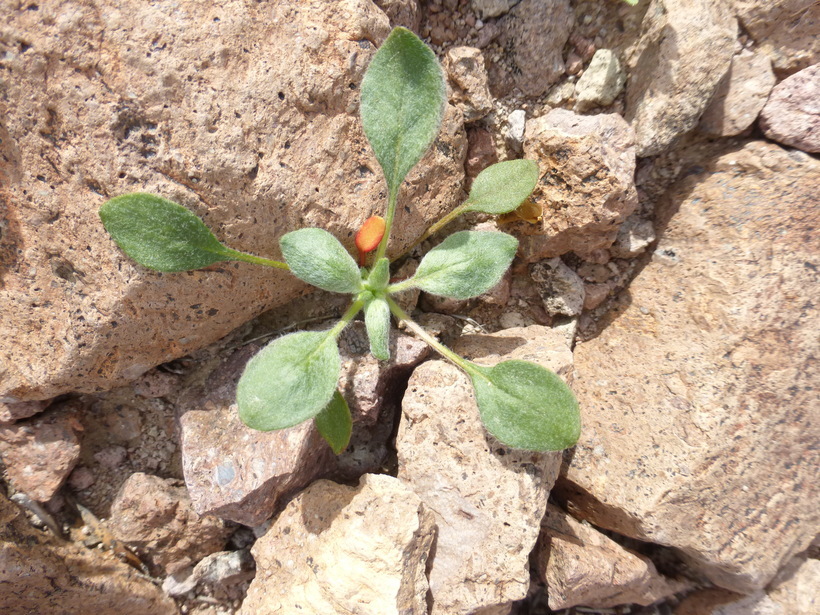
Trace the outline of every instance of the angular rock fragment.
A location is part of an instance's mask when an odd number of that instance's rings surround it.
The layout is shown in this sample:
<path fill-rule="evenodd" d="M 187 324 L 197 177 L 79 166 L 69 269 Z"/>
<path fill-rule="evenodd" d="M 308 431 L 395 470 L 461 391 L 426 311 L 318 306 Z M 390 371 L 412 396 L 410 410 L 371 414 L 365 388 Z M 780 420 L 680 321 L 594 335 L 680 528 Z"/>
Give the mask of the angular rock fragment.
<path fill-rule="evenodd" d="M 535 564 L 541 578 L 546 583 L 550 610 L 559 610 L 579 605 L 597 608 L 603 608 L 626 604 L 649 605 L 682 589 L 679 584 L 673 584 L 658 573 L 653 563 L 647 558 L 627 550 L 592 527 L 578 522 L 559 508 L 548 504 L 547 513 L 542 523 L 542 533 L 535 556 Z"/>
<path fill-rule="evenodd" d="M 599 49 L 595 53 L 589 65 L 576 84 L 575 88 L 576 104 L 576 110 L 585 111 L 596 106 L 607 106 L 613 103 L 624 87 L 626 80 L 626 75 L 621 66 L 619 59 L 612 50 L 604 49 Z"/>
<path fill-rule="evenodd" d="M 541 225 L 519 224 L 513 228 L 520 233 L 519 255 L 528 262 L 558 256 L 571 251 L 583 256 L 602 248 L 608 248 L 616 238 L 620 224 L 633 212 L 638 203 L 634 182 L 635 158 L 634 133 L 627 123 L 617 114 L 584 116 L 562 109 L 554 109 L 545 115 L 527 122 L 524 156 L 539 162 L 540 180 L 530 200 L 543 207 Z"/>
<path fill-rule="evenodd" d="M 577 316 L 582 310 L 584 305 L 585 293 L 584 283 L 576 273 L 556 257 L 535 263 L 530 268 L 530 275 L 537 284 L 546 312 L 551 315 Z"/>
<path fill-rule="evenodd" d="M 775 86 L 761 113 L 760 126 L 767 137 L 780 143 L 812 153 L 820 152 L 820 62 L 794 74 Z"/>
<path fill-rule="evenodd" d="M 630 76 L 627 92 L 626 117 L 636 132 L 636 154 L 641 157 L 659 154 L 670 146 L 675 139 L 695 127 L 717 86 L 729 68 L 732 59 L 737 33 L 737 24 L 727 3 L 708 0 L 654 0 L 645 15 L 641 28 L 641 37 L 627 61 Z"/>
<path fill-rule="evenodd" d="M 167 574 L 172 574 L 192 565 L 207 555 L 221 550 L 232 530 L 222 520 L 214 517 L 202 517 L 193 511 L 185 486 L 175 484 L 173 480 L 136 472 L 123 484 L 112 505 L 109 526 L 115 538 L 137 551 L 143 560 Z"/>
<path fill-rule="evenodd" d="M 462 111 L 465 122 L 473 122 L 483 118 L 493 109 L 493 103 L 488 84 L 488 79 L 481 50 L 471 47 L 451 47 L 447 52 L 443 63 L 452 91 L 449 101 Z"/>
<path fill-rule="evenodd" d="M 38 613 L 92 613 L 96 615 L 176 615 L 178 611 L 173 601 L 151 582 L 107 551 L 86 549 L 73 543 L 59 541 L 31 527 L 20 510 L 0 493 L 0 582 L 3 613 L 11 615 Z"/>
<path fill-rule="evenodd" d="M 5 467 L 6 474 L 17 490 L 24 492 L 36 501 L 43 502 L 50 500 L 70 474 L 80 457 L 80 445 L 77 433 L 83 428 L 68 407 L 62 411 L 55 408 L 47 414 L 39 416 L 28 421 L 0 427 L 0 457 Z"/>
<path fill-rule="evenodd" d="M 433 516 L 417 495 L 399 480 L 386 475 L 364 475 L 358 487 L 348 487 L 321 479 L 294 498 L 252 549 L 258 570 L 239 613 L 243 615 L 264 615 L 276 613 L 301 613 L 305 615 L 395 615 L 427 612 L 426 597 L 428 586 L 425 570 L 428 555 L 436 533 Z"/>
<path fill-rule="evenodd" d="M 754 123 L 764 106 L 775 83 L 775 77 L 771 67 L 771 60 L 765 55 L 744 50 L 733 57 L 729 70 L 719 84 L 700 120 L 699 129 L 707 133 L 722 136 L 731 136 L 741 134 Z"/>
<path fill-rule="evenodd" d="M 537 538 L 539 522 L 544 512 L 548 493 L 557 476 L 561 454 L 513 451 L 503 446 L 486 432 L 480 420 L 471 385 L 467 377 L 449 363 L 430 361 L 416 369 L 408 385 L 397 440 L 400 479 L 406 482 L 432 511 L 438 526 L 435 551 L 429 567 L 432 615 L 465 615 L 477 612 L 509 612 L 509 604 L 524 597 L 529 586 L 528 558 Z M 560 372 L 570 368 L 572 356 L 564 336 L 541 326 L 504 331 L 494 336 L 465 336 L 453 347 L 457 352 L 480 363 L 493 364 L 503 357 L 532 360 Z"/>
<path fill-rule="evenodd" d="M 820 463 L 817 383 L 818 313 L 809 307 L 816 301 L 816 243 L 811 238 L 820 224 L 815 188 L 820 184 L 820 163 L 810 156 L 763 142 L 749 142 L 742 146 L 727 144 L 713 152 L 698 150 L 696 164 L 659 204 L 658 215 L 663 234 L 652 259 L 630 284 L 628 300 L 596 337 L 575 347 L 575 389 L 584 417 L 583 433 L 556 493 L 574 515 L 634 538 L 675 547 L 691 564 L 718 586 L 745 594 L 763 588 L 793 555 L 807 548 L 818 532 L 820 489 L 815 472 Z"/>

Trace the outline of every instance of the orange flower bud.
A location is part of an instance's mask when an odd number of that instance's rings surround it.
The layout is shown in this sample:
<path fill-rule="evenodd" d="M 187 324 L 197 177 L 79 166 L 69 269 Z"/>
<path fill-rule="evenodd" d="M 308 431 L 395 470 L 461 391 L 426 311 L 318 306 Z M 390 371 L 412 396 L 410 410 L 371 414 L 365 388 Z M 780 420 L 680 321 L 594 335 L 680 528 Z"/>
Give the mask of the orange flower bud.
<path fill-rule="evenodd" d="M 376 249 L 383 237 L 386 226 L 385 220 L 379 216 L 370 216 L 364 223 L 356 235 L 355 239 L 355 243 L 359 253 L 359 264 L 363 266 L 366 253 L 370 252 Z"/>

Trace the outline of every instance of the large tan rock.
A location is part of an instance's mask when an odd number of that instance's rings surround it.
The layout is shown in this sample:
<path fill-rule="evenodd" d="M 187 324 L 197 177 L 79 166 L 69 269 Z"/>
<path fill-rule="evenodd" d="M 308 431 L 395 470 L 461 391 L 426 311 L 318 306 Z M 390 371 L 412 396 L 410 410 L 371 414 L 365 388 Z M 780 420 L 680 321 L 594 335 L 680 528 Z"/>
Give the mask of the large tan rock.
<path fill-rule="evenodd" d="M 760 115 L 760 127 L 767 137 L 784 145 L 812 153 L 820 153 L 820 62 L 790 76 L 774 87 Z"/>
<path fill-rule="evenodd" d="M 677 138 L 694 127 L 731 63 L 737 34 L 737 25 L 727 2 L 707 0 L 652 0 L 647 9 L 641 28 L 640 39 L 632 49 L 627 62 L 630 74 L 626 97 L 626 116 L 635 130 L 637 155 L 643 157 L 659 154 L 668 148 Z"/>
<path fill-rule="evenodd" d="M 434 514 L 438 528 L 435 550 L 429 568 L 431 615 L 465 615 L 475 613 L 508 613 L 510 604 L 525 597 L 530 583 L 528 557 L 536 541 L 548 494 L 557 476 L 561 458 L 559 453 L 536 453 L 509 450 L 487 433 L 480 420 L 471 385 L 467 377 L 451 364 L 440 361 L 428 361 L 416 369 L 407 386 L 396 445 L 399 465 L 398 477 L 407 482 Z M 533 360 L 560 372 L 570 370 L 572 358 L 564 336 L 543 326 L 507 330 L 494 336 L 467 336 L 455 347 L 456 351 L 481 363 L 494 364 L 502 358 Z"/>
<path fill-rule="evenodd" d="M 517 223 L 514 228 L 521 235 L 519 253 L 527 262 L 558 256 L 573 251 L 582 255 L 610 246 L 617 237 L 619 226 L 635 209 L 638 203 L 634 182 L 635 160 L 635 135 L 629 125 L 618 114 L 601 114 L 593 116 L 583 116 L 564 109 L 554 109 L 545 115 L 527 122 L 523 157 L 539 161 L 540 179 L 530 199 L 543 208 L 541 224 Z"/>
<path fill-rule="evenodd" d="M 760 141 L 699 155 L 691 174 L 673 188 L 658 207 L 663 238 L 604 330 L 575 349 L 575 386 L 584 418 L 583 432 L 559 492 L 574 512 L 599 525 L 639 539 L 674 546 L 716 585 L 745 594 L 764 587 L 789 558 L 807 547 L 820 529 L 818 458 L 817 332 L 820 326 L 816 309 L 816 242 L 812 238 L 820 221 L 815 189 L 820 183 L 820 162 L 809 156 Z"/>
<path fill-rule="evenodd" d="M 387 475 L 365 475 L 357 488 L 322 480 L 316 482 L 290 502 L 265 535 L 256 542 L 252 550 L 257 566 L 257 573 L 239 613 L 246 615 L 297 613 L 308 615 L 395 615 L 427 613 L 426 596 L 428 588 L 425 566 L 436 533 L 433 516 L 417 495 L 400 481 Z"/>
<path fill-rule="evenodd" d="M 579 605 L 600 608 L 629 604 L 649 605 L 682 589 L 679 584 L 671 583 L 658 572 L 649 558 L 627 550 L 591 526 L 579 522 L 557 507 L 548 504 L 547 513 L 542 522 L 542 533 L 535 556 L 535 564 L 541 578 L 546 584 L 550 610 L 559 610 Z"/>
<path fill-rule="evenodd" d="M 235 248 L 277 258 L 277 238 L 289 230 L 312 225 L 326 228 L 353 249 L 353 233 L 366 218 L 385 209 L 385 187 L 379 166 L 363 136 L 358 117 L 358 85 L 376 46 L 389 34 L 388 18 L 369 0 L 284 0 L 269 5 L 233 0 L 205 7 L 192 0 L 154 4 L 132 0 L 94 4 L 43 0 L 36 11 L 4 1 L 0 48 L 4 95 L 0 103 L 0 217 L 3 221 L 0 249 L 0 403 L 46 399 L 67 391 L 99 391 L 135 378 L 153 366 L 207 345 L 257 314 L 298 294 L 305 286 L 286 272 L 237 263 L 218 264 L 196 273 L 156 274 L 135 265 L 111 242 L 96 213 L 106 198 L 132 191 L 154 192 L 180 202 L 202 217 L 219 238 Z M 429 224 L 457 203 L 462 184 L 465 141 L 460 115 L 450 108 L 440 139 L 404 185 L 391 252 L 400 252 Z"/>
<path fill-rule="evenodd" d="M 97 615 L 172 615 L 178 613 L 174 602 L 149 580 L 108 552 L 100 550 L 89 550 L 71 543 L 64 543 L 48 536 L 30 526 L 19 508 L 0 495 L 0 608 L 5 615 L 30 615 L 34 613 L 93 613 Z"/>
<path fill-rule="evenodd" d="M 735 13 L 739 21 L 755 42 L 758 49 L 771 58 L 775 70 L 780 73 L 791 74 L 820 61 L 820 5 L 814 0 L 732 0 Z"/>

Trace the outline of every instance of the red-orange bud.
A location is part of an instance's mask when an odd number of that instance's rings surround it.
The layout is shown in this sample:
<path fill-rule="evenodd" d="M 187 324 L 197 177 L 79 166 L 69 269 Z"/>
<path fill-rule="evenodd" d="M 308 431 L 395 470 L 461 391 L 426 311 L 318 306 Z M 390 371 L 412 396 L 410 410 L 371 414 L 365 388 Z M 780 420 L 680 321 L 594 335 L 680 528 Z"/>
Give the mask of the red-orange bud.
<path fill-rule="evenodd" d="M 364 255 L 376 249 L 383 238 L 386 226 L 385 220 L 379 216 L 370 216 L 364 223 L 356 235 L 355 242 L 360 258 L 360 264 L 363 264 Z"/>

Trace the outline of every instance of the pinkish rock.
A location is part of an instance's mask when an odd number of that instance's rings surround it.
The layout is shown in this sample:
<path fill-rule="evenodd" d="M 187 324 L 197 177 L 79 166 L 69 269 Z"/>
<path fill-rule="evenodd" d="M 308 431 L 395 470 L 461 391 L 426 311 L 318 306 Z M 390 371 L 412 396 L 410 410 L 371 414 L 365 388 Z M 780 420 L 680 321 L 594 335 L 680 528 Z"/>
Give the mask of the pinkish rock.
<path fill-rule="evenodd" d="M 630 122 L 636 133 L 636 154 L 641 157 L 655 155 L 664 151 L 680 136 L 694 128 L 731 63 L 737 35 L 737 22 L 731 14 L 729 3 L 706 0 L 653 0 L 645 14 L 641 29 L 641 37 L 627 60 L 630 74 L 626 97 L 626 119 Z"/>
<path fill-rule="evenodd" d="M 443 64 L 451 89 L 450 102 L 462 111 L 465 122 L 473 122 L 483 118 L 493 110 L 493 100 L 489 90 L 487 74 L 481 50 L 471 47 L 451 47 L 447 52 Z"/>
<path fill-rule="evenodd" d="M 385 475 L 364 475 L 358 487 L 350 487 L 323 480 L 318 481 L 294 498 L 252 549 L 257 567 L 257 574 L 239 611 L 239 615 L 263 615 L 285 613 L 298 613 L 306 615 L 393 615 L 426 613 L 428 584 L 425 571 L 428 555 L 436 534 L 433 516 L 417 495 L 398 479 Z"/>
<path fill-rule="evenodd" d="M 429 569 L 432 615 L 468 615 L 486 608 L 508 613 L 510 602 L 525 597 L 530 583 L 528 558 L 537 538 L 539 522 L 544 513 L 548 493 L 557 476 L 562 455 L 514 451 L 506 448 L 486 432 L 480 420 L 471 385 L 467 377 L 455 367 L 442 361 L 428 361 L 416 369 L 408 384 L 397 440 L 399 478 L 407 483 L 433 512 L 438 528 L 435 551 Z M 491 336 L 464 336 L 453 349 L 483 364 L 493 364 L 505 357 L 532 360 L 558 371 L 568 371 L 573 359 L 564 336 L 541 326 L 503 331 Z"/>
<path fill-rule="evenodd" d="M 584 116 L 562 109 L 554 109 L 545 115 L 527 122 L 525 147 L 525 157 L 539 161 L 541 179 L 530 199 L 544 208 L 540 226 L 520 223 L 514 227 L 521 233 L 519 255 L 528 263 L 573 251 L 582 256 L 611 245 L 616 238 L 620 225 L 637 206 L 637 195 L 634 183 L 635 158 L 634 133 L 627 123 L 617 114 Z"/>
<path fill-rule="evenodd" d="M 771 0 L 764 2 L 757 0 L 732 0 L 733 10 L 739 21 L 755 42 L 756 49 L 769 57 L 777 73 L 788 75 L 820 61 L 820 39 L 818 33 L 820 26 L 820 7 L 815 0 Z"/>
<path fill-rule="evenodd" d="M 583 280 L 558 257 L 537 262 L 530 266 L 530 275 L 536 283 L 543 302 L 545 311 L 551 315 L 577 316 L 582 311 L 585 300 L 585 289 Z"/>
<path fill-rule="evenodd" d="M 0 310 L 0 362 L 4 370 L 0 394 L 3 403 L 43 400 L 68 391 L 95 392 L 130 382 L 156 365 L 206 346 L 256 315 L 303 292 L 305 285 L 285 271 L 227 262 L 193 273 L 159 274 L 141 268 L 124 255 L 106 233 L 96 212 L 107 198 L 133 191 L 153 192 L 177 201 L 203 217 L 219 238 L 235 248 L 277 258 L 277 238 L 290 230 L 311 225 L 326 228 L 353 249 L 353 233 L 369 215 L 385 210 L 384 180 L 357 118 L 359 84 L 369 60 L 390 29 L 387 16 L 368 0 L 283 0 L 270 5 L 233 0 L 204 8 L 198 1 L 182 0 L 172 5 L 126 0 L 98 5 L 39 3 L 37 12 L 16 5 L 4 11 L 4 47 L 0 62 L 5 80 L 0 133 L 0 183 L 3 187 Z M 399 254 L 436 219 L 460 202 L 466 141 L 459 113 L 450 107 L 439 139 L 403 186 L 391 249 Z"/>
<path fill-rule="evenodd" d="M 15 421 L 33 416 L 43 411 L 52 403 L 53 399 L 46 399 L 48 400 L 12 403 L 0 402 L 0 424 L 5 423 L 11 423 Z"/>
<path fill-rule="evenodd" d="M 221 519 L 201 516 L 194 512 L 185 487 L 173 480 L 136 472 L 123 484 L 112 505 L 109 526 L 114 537 L 141 554 L 141 559 L 167 574 L 172 574 L 192 565 L 207 555 L 221 550 L 232 530 Z"/>
<path fill-rule="evenodd" d="M 151 398 L 156 398 L 167 397 L 173 394 L 180 385 L 180 379 L 178 375 L 167 371 L 163 371 L 159 368 L 154 368 L 143 375 L 133 383 L 134 392 L 142 397 Z"/>
<path fill-rule="evenodd" d="M 760 126 L 767 137 L 785 145 L 813 153 L 820 153 L 820 62 L 790 76 L 774 87 L 760 117 Z"/>
<path fill-rule="evenodd" d="M 512 58 L 518 70 L 513 77 L 515 85 L 524 95 L 536 97 L 541 95 L 565 73 L 565 67 L 562 54 L 574 22 L 574 13 L 568 0 L 523 0 L 518 3 L 503 17 L 499 20 L 502 30 L 499 41 L 502 47 L 510 47 L 512 51 Z"/>
<path fill-rule="evenodd" d="M 820 518 L 817 468 L 820 464 L 817 384 L 818 312 L 809 308 L 816 299 L 816 244 L 811 238 L 820 224 L 816 188 L 820 183 L 820 162 L 810 156 L 763 142 L 749 142 L 741 147 L 731 142 L 714 151 L 696 150 L 697 164 L 656 207 L 662 236 L 651 260 L 630 284 L 628 297 L 596 337 L 575 346 L 575 388 L 584 418 L 583 433 L 556 493 L 574 515 L 624 535 L 677 548 L 697 570 L 718 586 L 747 594 L 764 587 L 793 555 L 807 548 L 817 534 Z"/>
<path fill-rule="evenodd" d="M 87 549 L 77 544 L 56 539 L 33 528 L 19 509 L 0 493 L 0 585 L 3 589 L 1 601 L 4 614 L 11 615 L 58 613 L 92 613 L 96 615 L 174 615 L 179 612 L 174 602 L 149 580 L 107 551 Z"/>
<path fill-rule="evenodd" d="M 90 468 L 83 466 L 77 466 L 71 473 L 68 478 L 68 483 L 71 488 L 76 491 L 87 489 L 95 483 L 96 478 L 93 472 Z"/>
<path fill-rule="evenodd" d="M 468 150 L 465 165 L 465 170 L 467 178 L 470 182 L 482 171 L 498 161 L 498 156 L 496 151 L 492 133 L 485 128 L 478 126 L 467 128 Z"/>
<path fill-rule="evenodd" d="M 776 81 L 769 58 L 765 55 L 744 50 L 733 57 L 729 70 L 719 84 L 709 104 L 700 120 L 699 129 L 704 132 L 720 136 L 732 136 L 740 134 L 752 126 L 763 108 Z"/>
<path fill-rule="evenodd" d="M 557 611 L 579 605 L 596 608 L 603 608 L 626 604 L 648 605 L 671 595 L 684 588 L 681 584 L 671 583 L 659 574 L 651 560 L 624 548 L 591 526 L 577 521 L 559 508 L 548 504 L 547 513 L 542 522 L 542 533 L 535 555 L 535 564 L 541 578 L 546 584 L 550 609 Z"/>
<path fill-rule="evenodd" d="M 236 384 L 246 363 L 259 348 L 251 344 L 236 352 L 215 369 L 202 386 L 197 386 L 182 394 L 177 404 L 184 477 L 194 510 L 201 515 L 212 515 L 251 526 L 259 525 L 273 514 L 280 499 L 304 487 L 335 465 L 333 453 L 316 429 L 312 420 L 285 430 L 262 432 L 248 428 L 240 419 L 235 401 Z"/>
<path fill-rule="evenodd" d="M 54 407 L 49 413 L 27 421 L 0 427 L 0 457 L 5 467 L 6 475 L 17 490 L 22 491 L 38 502 L 45 502 L 51 499 L 72 471 L 80 457 L 80 444 L 76 433 L 83 429 L 69 407 L 61 411 Z"/>
<path fill-rule="evenodd" d="M 403 26 L 415 32 L 418 32 L 421 20 L 421 9 L 417 0 L 373 0 L 376 5 L 386 14 L 390 21 L 391 27 Z"/>

